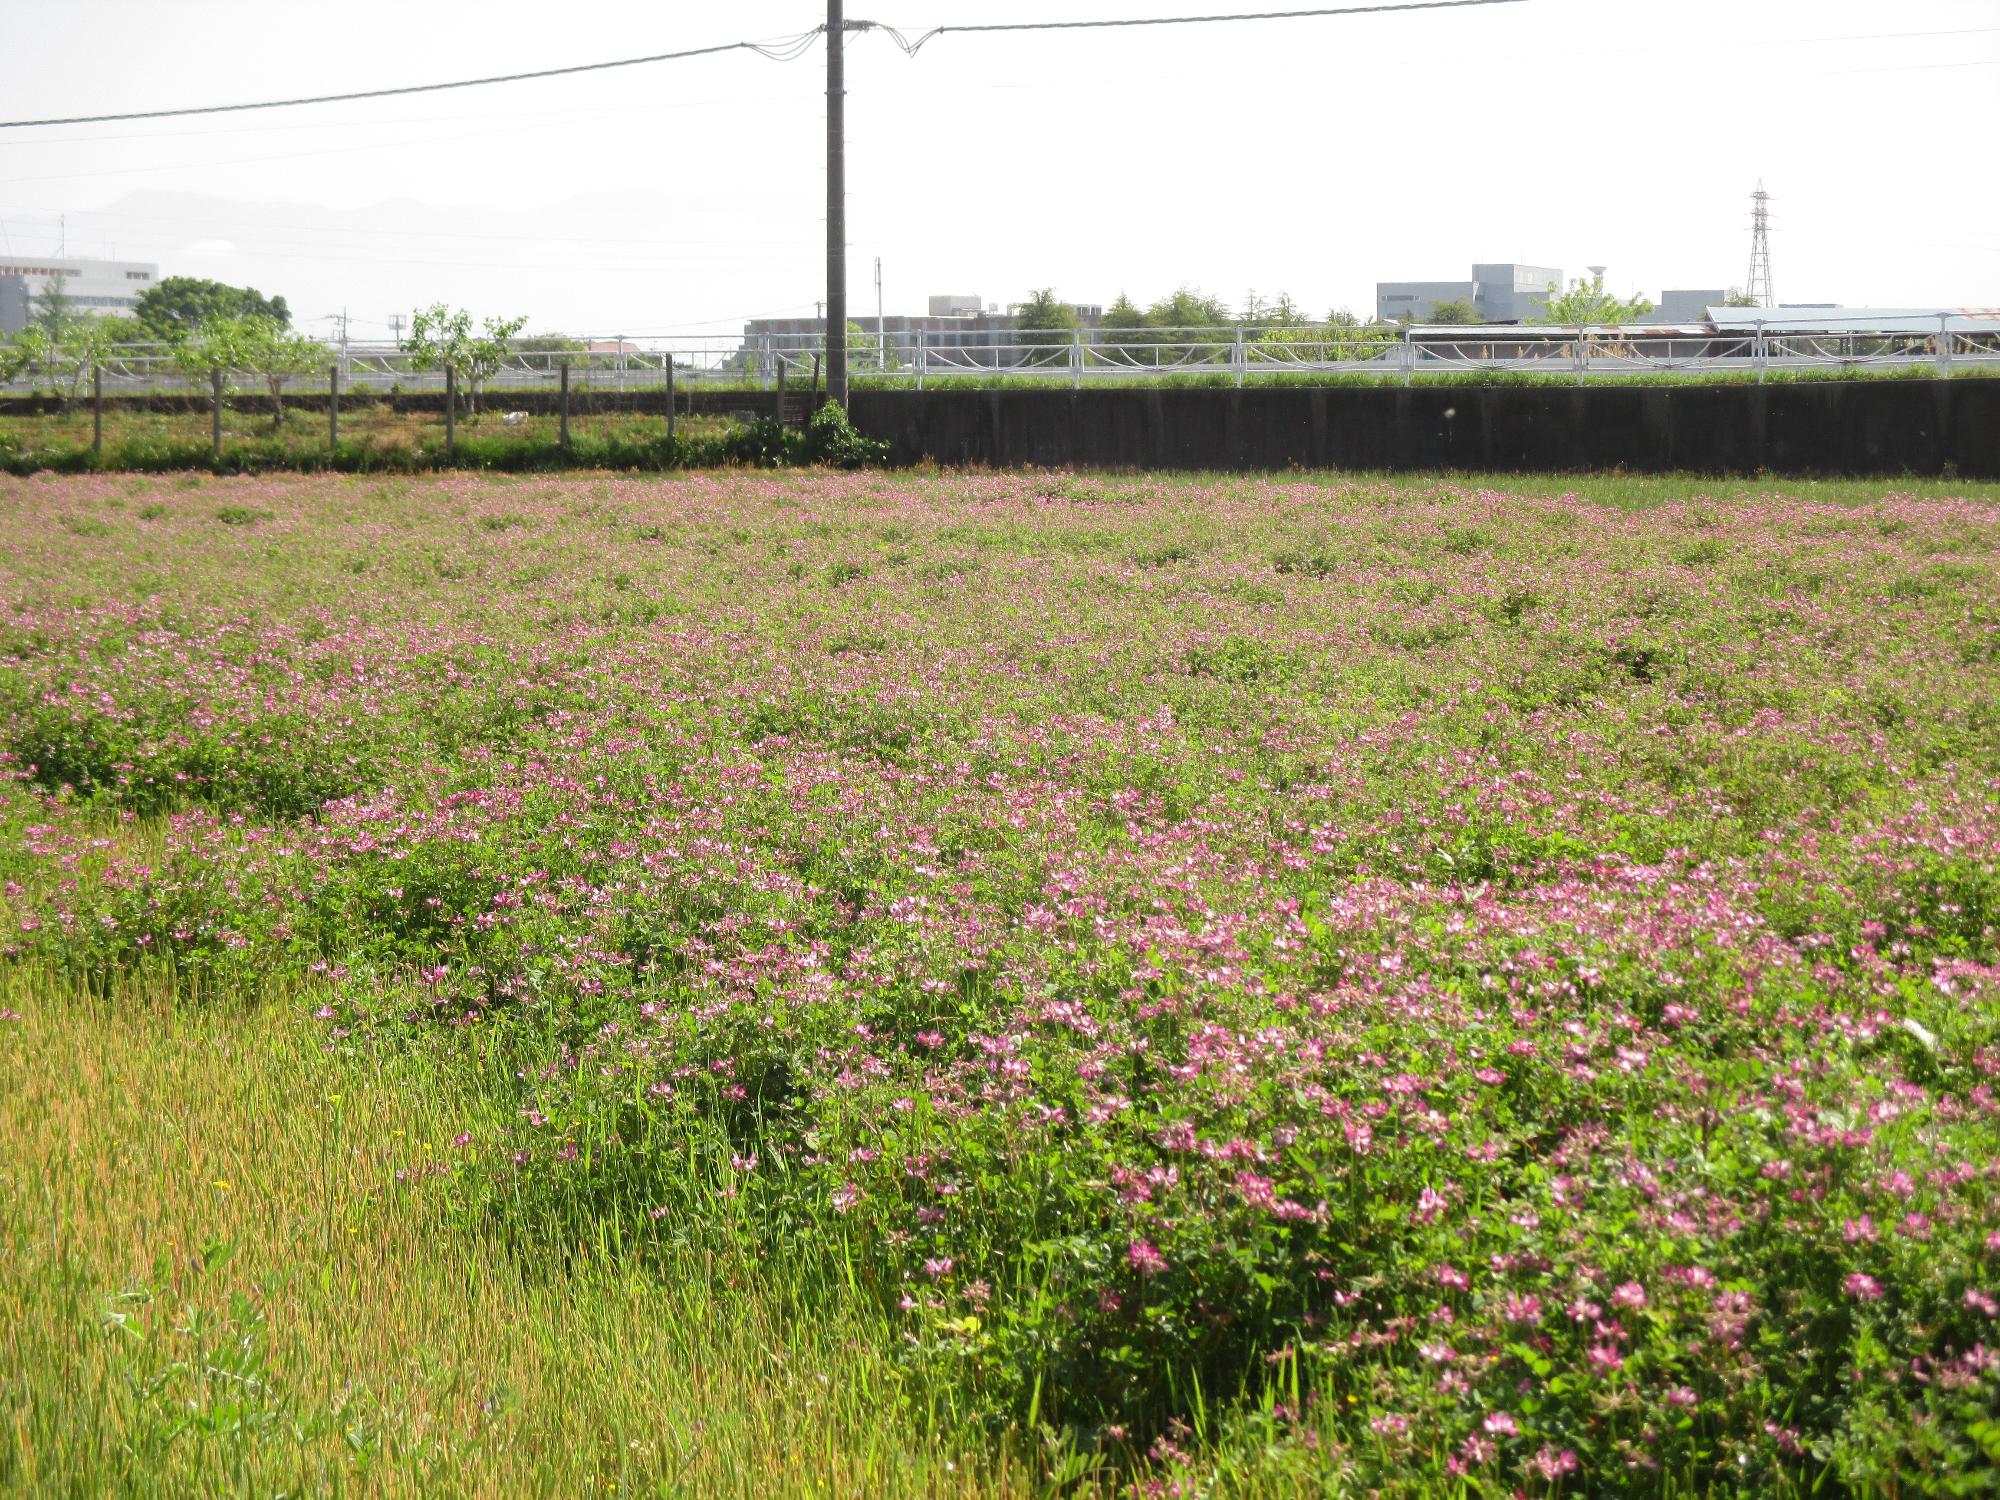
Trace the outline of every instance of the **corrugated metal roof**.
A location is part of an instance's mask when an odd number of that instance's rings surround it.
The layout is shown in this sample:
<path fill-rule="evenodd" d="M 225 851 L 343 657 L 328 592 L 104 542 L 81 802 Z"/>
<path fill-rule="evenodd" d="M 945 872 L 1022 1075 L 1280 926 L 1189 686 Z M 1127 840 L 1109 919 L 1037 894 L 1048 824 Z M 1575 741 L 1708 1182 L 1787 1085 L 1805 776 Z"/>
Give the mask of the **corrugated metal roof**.
<path fill-rule="evenodd" d="M 1843 308 L 1835 309 L 1710 307 L 1707 323 L 1641 323 L 1587 326 L 1587 334 L 1602 337 L 1692 337 L 1753 334 L 1760 325 L 1766 334 L 1805 333 L 1892 333 L 1933 334 L 1940 330 L 1940 317 L 1953 332 L 1990 334 L 2000 330 L 2000 308 Z M 1498 342 L 1561 339 L 1574 335 L 1575 325 L 1538 324 L 1415 325 L 1409 330 L 1415 339 Z"/>
<path fill-rule="evenodd" d="M 1436 337 L 1448 340 L 1502 342 L 1529 340 L 1558 340 L 1574 336 L 1576 325 L 1534 324 L 1445 325 L 1423 324 L 1413 325 L 1410 332 L 1417 337 Z M 1657 337 L 1712 337 L 1715 330 L 1705 323 L 1687 324 L 1647 324 L 1587 325 L 1586 334 Z"/>
<path fill-rule="evenodd" d="M 1752 333 L 1761 325 L 1765 333 L 1810 332 L 1843 333 L 1937 333 L 1942 325 L 1954 332 L 1993 332 L 2000 328 L 2000 308 L 1862 308 L 1814 309 L 1711 307 L 1706 311 L 1718 332 Z"/>

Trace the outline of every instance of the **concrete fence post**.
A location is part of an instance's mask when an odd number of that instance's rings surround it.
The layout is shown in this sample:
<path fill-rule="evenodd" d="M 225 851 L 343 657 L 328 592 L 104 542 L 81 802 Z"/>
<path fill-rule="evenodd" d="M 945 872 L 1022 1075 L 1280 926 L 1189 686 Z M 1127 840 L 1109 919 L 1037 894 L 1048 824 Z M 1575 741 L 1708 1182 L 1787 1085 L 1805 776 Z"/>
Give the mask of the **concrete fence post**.
<path fill-rule="evenodd" d="M 93 390 L 93 454 L 101 459 L 103 446 L 103 419 L 104 415 L 103 392 L 103 371 L 101 365 L 94 365 L 92 370 Z"/>
<path fill-rule="evenodd" d="M 330 366 L 329 375 L 328 428 L 330 454 L 337 451 L 338 441 L 340 382 L 341 367 L 337 362 Z"/>
<path fill-rule="evenodd" d="M 211 422 L 212 456 L 219 461 L 222 450 L 222 394 L 223 382 L 222 371 L 219 366 L 211 366 Z"/>
<path fill-rule="evenodd" d="M 448 461 L 455 457 L 456 366 L 447 364 L 445 371 L 445 411 L 446 453 Z"/>
<path fill-rule="evenodd" d="M 670 442 L 675 440 L 677 428 L 677 400 L 674 356 L 669 351 L 665 357 L 664 367 L 667 404 L 667 435 Z"/>
<path fill-rule="evenodd" d="M 559 446 L 567 452 L 570 445 L 570 365 L 568 360 L 562 360 L 559 366 Z"/>

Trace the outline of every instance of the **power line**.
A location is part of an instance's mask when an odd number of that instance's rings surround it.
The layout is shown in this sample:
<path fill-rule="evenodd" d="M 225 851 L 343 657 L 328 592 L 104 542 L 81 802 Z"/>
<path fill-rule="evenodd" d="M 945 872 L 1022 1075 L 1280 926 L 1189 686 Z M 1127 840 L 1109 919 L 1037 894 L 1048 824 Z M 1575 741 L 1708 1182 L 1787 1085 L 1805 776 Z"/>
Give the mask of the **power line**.
<path fill-rule="evenodd" d="M 251 111 L 403 96 L 582 74 L 747 50 L 777 61 L 791 61 L 803 56 L 827 30 L 823 25 L 797 35 L 766 42 L 742 41 L 642 56 L 424 84 L 250 102 L 80 116 L 0 121 L 0 129 L 107 123 Z M 1345 16 L 1526 3 L 1522 0 L 1404 0 L 1389 4 L 1187 16 L 1165 16 L 1084 21 L 973 24 L 936 27 L 910 42 L 893 28 L 872 21 L 846 22 L 842 30 L 881 30 L 912 56 L 930 40 L 947 32 L 976 33 L 1114 28 Z"/>
<path fill-rule="evenodd" d="M 254 102 L 113 113 L 88 116 L 0 121 L 0 129 L 114 122 L 236 112 L 400 96 L 573 75 L 746 50 L 782 62 L 803 56 L 820 34 L 820 27 L 800 35 L 764 43 L 745 41 L 616 60 L 434 83 Z"/>
<path fill-rule="evenodd" d="M 849 29 L 879 29 L 889 34 L 912 58 L 928 41 L 946 33 L 986 33 L 1099 29 L 1315 18 L 1418 11 L 1522 3 L 1527 0 L 1404 0 L 1400 3 L 1257 12 L 1145 17 L 1071 21 L 995 23 L 938 26 L 920 35 L 914 42 L 908 41 L 893 29 L 876 23 L 852 23 Z"/>

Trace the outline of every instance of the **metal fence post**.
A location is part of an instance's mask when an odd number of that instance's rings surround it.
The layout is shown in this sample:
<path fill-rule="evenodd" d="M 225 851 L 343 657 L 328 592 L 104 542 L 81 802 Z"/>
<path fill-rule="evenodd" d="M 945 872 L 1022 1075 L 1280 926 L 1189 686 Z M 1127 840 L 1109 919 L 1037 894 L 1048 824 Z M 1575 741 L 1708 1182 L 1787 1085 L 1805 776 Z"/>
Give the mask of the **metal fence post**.
<path fill-rule="evenodd" d="M 1761 385 L 1765 382 L 1766 362 L 1766 349 L 1764 329 L 1764 321 L 1760 318 L 1755 321 L 1755 330 L 1753 338 L 1753 354 L 1756 370 L 1756 382 Z"/>
<path fill-rule="evenodd" d="M 340 379 L 340 366 L 337 362 L 330 366 L 329 400 L 328 409 L 329 424 L 328 428 L 330 454 L 338 449 L 338 436 Z"/>
<path fill-rule="evenodd" d="M 1580 321 L 1577 327 L 1574 349 L 1574 364 L 1576 383 L 1579 387 L 1584 384 L 1587 359 L 1585 341 L 1585 325 Z"/>
<path fill-rule="evenodd" d="M 927 349 L 924 330 L 918 329 L 916 336 L 916 343 L 914 353 L 915 387 L 919 392 L 924 389 L 927 366 Z"/>
<path fill-rule="evenodd" d="M 669 351 L 665 357 L 664 369 L 666 381 L 667 413 L 667 435 L 670 442 L 675 441 L 677 425 L 677 400 L 674 357 Z"/>
<path fill-rule="evenodd" d="M 455 366 L 447 364 L 445 371 L 445 407 L 446 453 L 448 460 L 455 458 L 455 426 L 456 380 Z"/>
<path fill-rule="evenodd" d="M 211 366 L 211 419 L 212 453 L 214 458 L 219 461 L 222 449 L 222 372 L 220 366 Z"/>
<path fill-rule="evenodd" d="M 1236 388 L 1241 389 L 1244 385 L 1246 370 L 1246 353 L 1243 327 L 1239 324 L 1235 332 L 1235 341 L 1233 357 Z"/>
<path fill-rule="evenodd" d="M 570 445 L 570 365 L 568 360 L 562 360 L 560 364 L 559 429 L 559 445 L 566 451 Z"/>
<path fill-rule="evenodd" d="M 1083 336 L 1082 327 L 1073 329 L 1072 363 L 1073 389 L 1081 389 L 1083 383 L 1084 361 Z"/>
<path fill-rule="evenodd" d="M 1950 328 L 1950 313 L 1939 313 L 1940 330 L 1937 345 L 1937 370 L 1939 378 L 1949 378 L 1951 370 L 1951 348 L 1952 334 Z"/>
<path fill-rule="evenodd" d="M 785 421 L 785 381 L 786 371 L 784 362 L 781 357 L 777 363 L 774 393 L 774 415 L 782 428 Z"/>
<path fill-rule="evenodd" d="M 103 373 L 101 365 L 94 365 L 92 373 L 93 381 L 93 454 L 101 459 L 103 444 Z"/>
<path fill-rule="evenodd" d="M 1403 377 L 1403 388 L 1409 388 L 1412 382 L 1416 351 L 1413 338 L 1413 326 L 1405 328 L 1403 341 L 1400 352 Z"/>

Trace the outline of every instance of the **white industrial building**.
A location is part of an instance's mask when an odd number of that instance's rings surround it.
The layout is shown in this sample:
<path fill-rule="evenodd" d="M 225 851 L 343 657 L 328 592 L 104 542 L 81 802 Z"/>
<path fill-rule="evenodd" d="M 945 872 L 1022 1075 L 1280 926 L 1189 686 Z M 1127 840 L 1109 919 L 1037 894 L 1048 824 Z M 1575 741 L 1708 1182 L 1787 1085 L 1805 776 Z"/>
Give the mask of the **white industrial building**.
<path fill-rule="evenodd" d="M 51 257 L 0 257 L 0 336 L 10 336 L 27 326 L 33 315 L 36 300 L 47 287 L 58 280 L 72 312 L 93 315 L 131 315 L 141 295 L 160 280 L 157 263 L 99 260 L 55 255 Z"/>
<path fill-rule="evenodd" d="M 1469 281 L 1430 281 L 1384 282 L 1377 284 L 1376 321 L 1381 322 L 1427 322 L 1438 303 L 1463 302 L 1471 304 L 1484 324 L 1530 323 L 1545 315 L 1551 286 L 1561 290 L 1564 276 L 1560 268 L 1512 263 L 1481 263 L 1473 265 Z"/>

